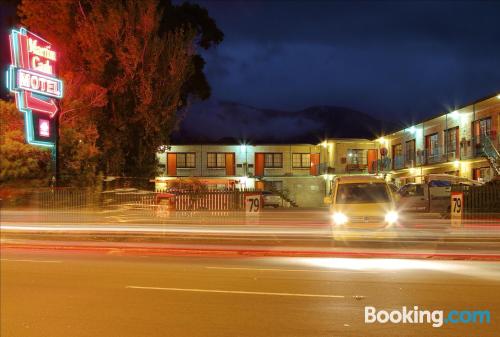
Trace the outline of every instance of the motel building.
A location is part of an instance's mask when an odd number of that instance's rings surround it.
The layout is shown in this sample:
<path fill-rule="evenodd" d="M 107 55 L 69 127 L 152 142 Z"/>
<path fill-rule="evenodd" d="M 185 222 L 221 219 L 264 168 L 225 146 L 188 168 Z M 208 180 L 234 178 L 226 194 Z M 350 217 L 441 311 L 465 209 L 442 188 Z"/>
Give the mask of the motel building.
<path fill-rule="evenodd" d="M 196 144 L 164 146 L 157 154 L 159 175 L 155 179 L 157 191 L 165 190 L 174 181 L 195 179 L 213 189 L 242 189 L 247 188 L 271 191 L 282 195 L 286 206 L 315 207 L 323 206 L 323 198 L 330 193 L 331 183 L 336 176 L 357 174 L 378 175 L 400 186 L 410 182 L 419 182 L 428 174 L 444 173 L 481 181 L 490 181 L 495 175 L 498 168 L 500 143 L 498 132 L 500 128 L 500 95 L 493 95 L 450 112 L 421 122 L 377 139 L 327 139 L 319 144 Z"/>

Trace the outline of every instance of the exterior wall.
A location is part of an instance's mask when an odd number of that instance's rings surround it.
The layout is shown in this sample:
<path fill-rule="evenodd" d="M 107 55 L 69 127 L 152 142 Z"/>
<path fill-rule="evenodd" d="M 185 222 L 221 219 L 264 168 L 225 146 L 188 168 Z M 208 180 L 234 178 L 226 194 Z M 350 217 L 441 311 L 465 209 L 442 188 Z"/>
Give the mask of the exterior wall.
<path fill-rule="evenodd" d="M 330 183 L 334 175 L 378 173 L 400 185 L 410 181 L 420 182 L 423 176 L 430 173 L 451 173 L 472 179 L 481 168 L 481 178 L 487 180 L 493 178 L 493 171 L 486 160 L 478 151 L 478 138 L 474 134 L 474 122 L 491 117 L 491 127 L 490 138 L 496 147 L 500 150 L 500 98 L 494 96 L 477 103 L 463 107 L 455 111 L 418 123 L 376 140 L 358 139 L 327 139 L 320 144 L 254 145 L 171 145 L 166 152 L 157 154 L 159 164 L 159 176 L 166 177 L 168 164 L 167 153 L 195 153 L 195 168 L 176 168 L 175 174 L 170 174 L 170 178 L 183 177 L 195 177 L 233 179 L 245 187 L 262 186 L 263 181 L 281 181 L 283 187 L 300 206 L 323 206 L 323 197 L 329 193 Z M 275 168 L 263 168 L 262 177 L 256 175 L 256 154 L 282 153 L 282 166 Z M 234 153 L 234 171 L 223 168 L 207 168 L 207 154 L 212 153 Z M 308 167 L 298 168 L 292 166 L 293 153 L 319 154 L 319 163 L 312 168 Z M 446 130 L 458 127 L 458 152 L 456 158 L 448 153 Z M 364 151 L 363 165 L 348 167 L 349 155 L 355 149 Z M 426 136 L 438 134 L 437 152 L 431 159 L 426 144 Z M 408 141 L 415 140 L 415 150 L 414 161 L 405 160 Z M 367 157 L 371 149 L 371 159 L 376 158 L 376 170 L 370 171 L 371 166 Z M 402 155 L 398 158 L 393 151 L 396 144 L 402 144 Z M 381 153 L 385 147 L 387 155 L 383 157 Z M 228 172 L 235 173 L 228 176 Z"/>
<path fill-rule="evenodd" d="M 278 168 L 264 168 L 264 177 L 283 176 L 311 176 L 311 171 L 310 167 L 300 168 L 294 168 L 292 164 L 292 157 L 294 153 L 320 154 L 320 165 L 322 159 L 321 150 L 321 146 L 315 145 L 210 145 L 172 145 L 166 153 L 158 153 L 157 155 L 162 175 L 168 175 L 166 171 L 167 164 L 167 153 L 195 153 L 196 157 L 196 168 L 177 168 L 175 176 L 180 177 L 200 176 L 207 177 L 221 177 L 226 176 L 226 168 L 209 168 L 207 165 L 207 159 L 208 153 L 235 153 L 235 172 L 234 176 L 253 176 L 255 173 L 255 154 L 260 153 L 278 153 L 282 154 L 282 166 Z M 319 169 L 318 174 L 323 173 Z"/>
<path fill-rule="evenodd" d="M 305 177 L 278 177 L 266 178 L 266 181 L 275 182 L 277 181 L 282 182 L 284 192 L 289 196 L 301 207 L 318 207 L 323 206 L 323 200 L 326 193 L 326 186 L 324 177 L 321 176 L 317 177 L 313 176 L 308 177 L 304 176 Z"/>
<path fill-rule="evenodd" d="M 324 149 L 328 153 L 322 157 L 329 159 L 325 164 L 330 168 L 329 173 L 332 174 L 356 174 L 368 173 L 367 150 L 379 150 L 378 145 L 375 141 L 371 141 L 364 139 L 351 139 L 353 140 L 345 139 L 346 140 L 338 139 L 327 140 Z M 348 167 L 349 154 L 353 150 L 366 150 L 364 161 L 367 163 L 365 167 L 361 166 L 358 170 L 354 167 Z"/>
<path fill-rule="evenodd" d="M 474 134 L 473 123 L 486 118 L 491 118 L 491 131 L 489 137 L 496 148 L 500 150 L 500 139 L 498 130 L 500 130 L 500 97 L 494 96 L 477 103 L 463 107 L 457 110 L 417 124 L 405 129 L 384 137 L 393 162 L 396 158 L 392 152 L 393 145 L 401 143 L 405 144 L 407 140 L 415 139 L 417 152 L 415 165 L 412 167 L 407 165 L 403 168 L 391 169 L 384 172 L 397 182 L 402 183 L 409 181 L 419 181 L 423 175 L 433 173 L 452 173 L 470 179 L 474 178 L 474 169 L 482 168 L 484 175 L 483 179 L 487 181 L 493 177 L 493 169 L 487 169 L 490 165 L 482 155 L 480 148 L 476 143 L 481 141 Z M 458 151 L 455 157 L 447 145 L 446 130 L 458 127 Z M 428 149 L 426 149 L 426 136 L 438 133 L 438 155 L 429 157 Z M 403 154 L 406 150 L 403 145 Z"/>

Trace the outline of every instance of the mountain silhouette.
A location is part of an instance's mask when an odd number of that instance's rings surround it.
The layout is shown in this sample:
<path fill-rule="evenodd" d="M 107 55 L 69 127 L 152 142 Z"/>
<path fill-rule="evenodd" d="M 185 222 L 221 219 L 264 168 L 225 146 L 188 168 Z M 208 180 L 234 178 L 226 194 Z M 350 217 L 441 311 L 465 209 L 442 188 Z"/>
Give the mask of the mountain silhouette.
<path fill-rule="evenodd" d="M 193 144 L 197 143 L 208 144 L 214 143 L 225 144 L 236 144 L 244 142 L 253 144 L 266 143 L 272 144 L 285 143 L 317 143 L 326 138 L 362 138 L 373 139 L 398 128 L 397 124 L 375 118 L 366 113 L 345 107 L 331 106 L 314 106 L 296 111 L 292 111 L 258 108 L 234 102 L 210 100 L 193 106 L 183 117 L 176 132 L 172 133 L 172 144 Z"/>

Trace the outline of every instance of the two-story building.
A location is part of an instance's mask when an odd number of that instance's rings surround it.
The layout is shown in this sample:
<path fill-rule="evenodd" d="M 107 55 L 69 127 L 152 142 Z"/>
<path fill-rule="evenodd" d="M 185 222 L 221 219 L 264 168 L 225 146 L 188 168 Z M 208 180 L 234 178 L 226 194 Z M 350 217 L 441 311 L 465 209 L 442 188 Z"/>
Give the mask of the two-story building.
<path fill-rule="evenodd" d="M 157 189 L 166 188 L 172 181 L 188 178 L 195 178 L 212 188 L 254 188 L 264 190 L 275 190 L 280 191 L 296 204 L 305 207 L 313 207 L 322 205 L 324 196 L 327 194 L 333 175 L 359 173 L 375 173 L 367 165 L 377 153 L 376 142 L 362 139 L 340 139 L 338 140 L 327 140 L 320 144 L 266 144 L 262 145 L 240 144 L 214 144 L 172 145 L 157 154 L 160 170 L 160 175 L 157 179 Z"/>
<path fill-rule="evenodd" d="M 431 118 L 375 140 L 361 139 L 327 139 L 319 144 L 215 144 L 169 145 L 157 154 L 159 165 L 159 175 L 156 180 L 158 189 L 166 188 L 172 181 L 193 177 L 213 188 L 251 188 L 280 191 L 299 206 L 314 207 L 323 205 L 323 197 L 329 194 L 332 179 L 338 175 L 361 174 L 377 174 L 383 176 L 399 185 L 409 182 L 420 182 L 425 175 L 433 173 L 446 173 L 477 180 L 489 181 L 496 173 L 488 158 L 495 155 L 493 162 L 497 161 L 500 142 L 498 132 L 500 125 L 500 95 L 493 95 L 444 114 Z"/>
<path fill-rule="evenodd" d="M 379 145 L 387 151 L 387 160 L 381 165 L 381 170 L 389 174 L 392 179 L 398 184 L 409 182 L 420 181 L 425 175 L 433 173 L 442 173 L 455 175 L 475 180 L 488 181 L 492 179 L 495 174 L 495 169 L 487 157 L 493 158 L 494 163 L 499 155 L 494 153 L 500 146 L 500 139 L 498 133 L 500 122 L 500 95 L 492 95 L 444 114 L 426 120 L 378 139 Z"/>

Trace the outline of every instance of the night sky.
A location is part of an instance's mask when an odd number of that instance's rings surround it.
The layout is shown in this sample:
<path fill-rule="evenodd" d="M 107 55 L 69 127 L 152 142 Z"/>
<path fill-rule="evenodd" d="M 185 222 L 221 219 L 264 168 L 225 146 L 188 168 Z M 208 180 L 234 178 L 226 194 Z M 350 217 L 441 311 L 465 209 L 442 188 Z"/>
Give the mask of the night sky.
<path fill-rule="evenodd" d="M 473 2 L 408 2 L 320 2 L 298 1 L 293 2 L 195 1 L 206 8 L 225 34 L 225 40 L 218 48 L 204 53 L 207 64 L 207 73 L 212 86 L 214 99 L 228 100 L 263 108 L 297 110 L 314 105 L 332 105 L 353 108 L 381 118 L 404 121 L 432 116 L 491 94 L 500 92 L 500 2 L 477 1 Z"/>
<path fill-rule="evenodd" d="M 190 119 L 196 123 L 198 112 L 214 107 L 220 101 L 231 101 L 253 107 L 292 111 L 298 111 L 310 106 L 325 105 L 338 106 L 358 110 L 378 118 L 407 124 L 413 121 L 443 113 L 482 97 L 500 92 L 500 1 L 450 2 L 441 1 L 429 2 L 420 1 L 382 2 L 238 1 L 194 1 L 206 8 L 226 35 L 224 41 L 214 49 L 202 52 L 207 63 L 206 72 L 213 90 L 212 101 L 193 106 Z M 8 58 L 7 44 L 8 12 L 13 12 L 13 5 L 1 7 L 2 53 L 2 69 Z"/>

